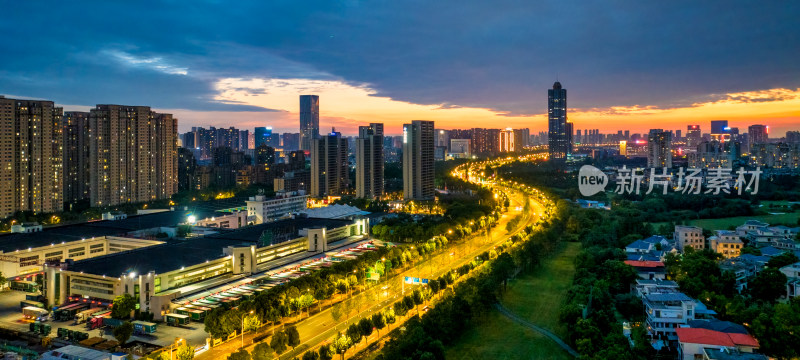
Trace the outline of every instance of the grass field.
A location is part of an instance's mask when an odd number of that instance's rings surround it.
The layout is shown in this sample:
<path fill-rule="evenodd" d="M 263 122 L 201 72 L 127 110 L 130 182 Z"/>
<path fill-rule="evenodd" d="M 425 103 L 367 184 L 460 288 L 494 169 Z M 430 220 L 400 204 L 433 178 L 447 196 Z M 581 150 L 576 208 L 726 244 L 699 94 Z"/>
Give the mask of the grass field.
<path fill-rule="evenodd" d="M 536 271 L 512 281 L 501 301 L 508 309 L 535 324 L 551 330 L 563 338 L 566 330 L 558 323 L 558 314 L 561 302 L 569 287 L 574 273 L 574 259 L 581 248 L 579 243 L 566 243 L 559 253 Z M 570 359 L 569 355 L 549 339 L 500 315 L 497 311 L 491 311 L 486 320 L 467 331 L 457 343 L 447 349 L 447 359 Z"/>
<path fill-rule="evenodd" d="M 791 226 L 798 226 L 797 222 L 800 217 L 799 211 L 794 213 L 789 213 L 773 215 L 765 215 L 749 216 L 733 217 L 714 219 L 700 219 L 687 221 L 688 224 L 702 227 L 711 230 L 723 230 L 727 229 L 731 226 L 735 227 L 741 225 L 746 221 L 751 219 L 765 222 L 772 225 L 781 224 L 787 224 Z M 654 223 L 653 225 L 656 229 L 664 223 Z"/>

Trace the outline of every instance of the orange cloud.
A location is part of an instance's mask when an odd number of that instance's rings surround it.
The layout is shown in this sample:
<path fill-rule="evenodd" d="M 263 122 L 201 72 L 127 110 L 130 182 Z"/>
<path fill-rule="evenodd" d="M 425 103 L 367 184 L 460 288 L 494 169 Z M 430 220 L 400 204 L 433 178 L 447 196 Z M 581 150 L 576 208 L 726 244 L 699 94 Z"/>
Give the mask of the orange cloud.
<path fill-rule="evenodd" d="M 374 122 L 382 122 L 386 124 L 388 134 L 400 134 L 401 124 L 416 119 L 434 120 L 441 129 L 482 127 L 491 128 L 530 128 L 532 132 L 545 131 L 547 126 L 546 114 L 522 116 L 485 108 L 466 107 L 455 104 L 442 104 L 426 105 L 410 103 L 376 95 L 376 91 L 365 84 L 353 84 L 342 81 L 334 81 L 299 79 L 226 78 L 216 81 L 215 88 L 218 93 L 214 100 L 226 103 L 252 105 L 282 111 L 271 113 L 239 113 L 241 120 L 234 125 L 242 128 L 267 125 L 286 131 L 298 131 L 299 94 L 320 94 L 321 130 L 325 131 L 333 126 L 346 134 L 355 134 L 358 125 Z M 732 126 L 738 126 L 743 133 L 750 124 L 761 123 L 771 126 L 773 134 L 780 136 L 787 130 L 800 129 L 800 89 L 779 89 L 722 94 L 710 94 L 707 101 L 695 103 L 684 107 L 664 108 L 652 105 L 616 106 L 588 109 L 570 109 L 569 118 L 575 125 L 575 129 L 599 129 L 605 133 L 628 129 L 634 132 L 647 132 L 650 128 L 685 129 L 687 124 L 700 124 L 705 132 L 708 128 L 709 120 L 727 118 Z M 203 114 L 210 121 L 214 120 Z"/>

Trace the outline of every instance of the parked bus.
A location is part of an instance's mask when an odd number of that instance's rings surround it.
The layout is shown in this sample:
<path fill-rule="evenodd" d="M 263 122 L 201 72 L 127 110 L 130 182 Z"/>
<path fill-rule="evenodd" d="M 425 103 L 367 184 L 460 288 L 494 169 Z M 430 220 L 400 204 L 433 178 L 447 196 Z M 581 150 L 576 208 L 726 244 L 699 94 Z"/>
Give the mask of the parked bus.
<path fill-rule="evenodd" d="M 171 326 L 181 326 L 189 324 L 190 320 L 190 317 L 186 315 L 171 313 L 167 313 L 169 314 L 165 314 L 166 323 Z"/>

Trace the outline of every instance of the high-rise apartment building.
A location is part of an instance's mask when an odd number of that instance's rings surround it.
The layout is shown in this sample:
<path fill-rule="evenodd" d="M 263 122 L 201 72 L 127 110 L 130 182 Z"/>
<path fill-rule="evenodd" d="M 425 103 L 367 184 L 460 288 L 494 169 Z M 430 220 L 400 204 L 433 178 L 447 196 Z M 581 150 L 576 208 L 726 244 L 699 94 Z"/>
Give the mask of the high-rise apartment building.
<path fill-rule="evenodd" d="M 702 140 L 702 136 L 701 131 L 699 125 L 687 125 L 686 142 L 686 146 L 691 149 L 696 149 Z"/>
<path fill-rule="evenodd" d="M 514 135 L 515 151 L 519 151 L 526 147 L 530 145 L 530 131 L 527 127 L 523 129 L 513 129 Z"/>
<path fill-rule="evenodd" d="M 347 139 L 342 137 L 341 134 L 334 129 L 331 133 L 311 141 L 311 185 L 310 194 L 314 197 L 334 196 L 343 195 L 349 186 L 348 145 Z"/>
<path fill-rule="evenodd" d="M 672 168 L 672 156 L 671 147 L 672 133 L 668 131 L 664 131 L 661 129 L 651 129 L 648 136 L 648 157 L 647 155 L 648 163 L 648 167 L 655 167 L 659 168 L 663 167 Z"/>
<path fill-rule="evenodd" d="M 89 165 L 90 154 L 89 149 L 89 122 L 88 124 L 89 112 L 70 111 L 64 113 L 62 129 L 63 131 L 63 201 L 68 204 L 73 204 L 79 201 L 89 199 L 89 180 L 90 176 Z"/>
<path fill-rule="evenodd" d="M 368 126 L 359 126 L 359 135 L 356 141 L 356 196 L 360 198 L 379 198 L 383 196 L 384 188 L 384 175 L 383 136 L 384 132 L 382 123 L 372 123 Z"/>
<path fill-rule="evenodd" d="M 516 151 L 516 146 L 514 130 L 511 128 L 507 128 L 507 129 L 500 131 L 499 140 L 499 152 L 512 152 Z"/>
<path fill-rule="evenodd" d="M 764 125 L 752 125 L 748 127 L 748 149 L 752 147 L 753 143 L 754 144 L 768 143 L 768 126 Z"/>
<path fill-rule="evenodd" d="M 559 160 L 565 160 L 572 150 L 572 124 L 567 122 L 567 90 L 563 89 L 561 83 L 557 81 L 554 83 L 553 88 L 548 90 L 548 135 L 549 153 L 550 159 Z"/>
<path fill-rule="evenodd" d="M 62 160 L 62 123 L 63 109 L 55 106 L 52 101 L 27 100 L 10 99 L 0 96 L 0 217 L 6 217 L 17 211 L 31 211 L 36 213 L 63 211 L 62 190 L 63 165 Z"/>
<path fill-rule="evenodd" d="M 403 179 L 404 199 L 413 200 L 434 200 L 434 121 L 413 120 L 411 124 L 404 124 L 402 137 L 403 147 Z"/>
<path fill-rule="evenodd" d="M 92 206 L 101 206 L 114 205 L 131 202 L 141 202 L 168 198 L 177 191 L 177 120 L 170 114 L 155 113 L 147 106 L 98 105 L 89 113 L 90 189 L 90 197 Z"/>
<path fill-rule="evenodd" d="M 312 140 L 319 138 L 319 95 L 300 95 L 300 150 L 310 151 L 312 146 Z"/>

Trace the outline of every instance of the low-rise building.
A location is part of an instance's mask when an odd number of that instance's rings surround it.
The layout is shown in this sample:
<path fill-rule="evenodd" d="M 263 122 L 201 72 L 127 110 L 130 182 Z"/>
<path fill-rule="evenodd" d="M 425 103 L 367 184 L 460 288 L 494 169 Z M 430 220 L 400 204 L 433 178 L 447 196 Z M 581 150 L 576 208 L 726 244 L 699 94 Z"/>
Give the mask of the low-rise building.
<path fill-rule="evenodd" d="M 626 264 L 635 268 L 640 279 L 657 280 L 662 280 L 666 279 L 666 271 L 664 263 L 660 261 L 649 261 L 629 260 L 625 260 L 625 264 Z"/>
<path fill-rule="evenodd" d="M 225 231 L 202 237 L 164 243 L 159 245 L 141 248 L 88 260 L 45 267 L 45 293 L 49 305 L 56 305 L 70 298 L 80 298 L 109 304 L 115 297 L 126 293 L 132 295 L 137 301 L 141 310 L 153 313 L 158 321 L 170 308 L 171 301 L 181 296 L 185 286 L 202 283 L 205 287 L 232 280 L 235 276 L 244 276 L 269 270 L 272 265 L 271 261 L 304 252 L 320 253 L 326 251 L 329 243 L 352 237 L 361 238 L 365 236 L 369 228 L 367 219 L 352 220 L 306 219 L 291 219 L 265 224 L 245 227 L 237 230 Z"/>
<path fill-rule="evenodd" d="M 675 340 L 676 329 L 687 324 L 691 320 L 695 320 L 695 300 L 684 294 L 679 292 L 655 293 L 646 294 L 643 298 L 643 302 L 645 307 L 647 328 L 653 338 L 664 340 Z"/>
<path fill-rule="evenodd" d="M 287 217 L 293 213 L 302 211 L 306 209 L 308 196 L 302 190 L 297 192 L 277 191 L 275 197 L 269 198 L 263 195 L 259 195 L 252 197 L 246 202 L 248 214 L 254 224 L 261 224 Z"/>
<path fill-rule="evenodd" d="M 723 271 L 731 271 L 736 277 L 736 287 L 739 292 L 747 288 L 748 281 L 753 278 L 756 274 L 762 270 L 770 258 L 765 256 L 760 256 L 749 254 L 744 254 L 737 257 L 726 259 L 720 262 L 720 269 Z"/>
<path fill-rule="evenodd" d="M 705 238 L 703 234 L 703 229 L 700 227 L 694 226 L 676 225 L 673 236 L 677 248 L 682 254 L 685 250 L 685 248 L 690 247 L 696 250 L 701 250 L 705 249 Z"/>
<path fill-rule="evenodd" d="M 794 297 L 800 296 L 800 262 L 788 265 L 781 268 L 780 271 L 786 275 L 787 279 L 787 297 L 791 298 Z"/>
<path fill-rule="evenodd" d="M 759 342 L 749 334 L 733 333 L 726 333 L 707 329 L 683 327 L 676 329 L 679 345 L 678 350 L 680 359 L 685 360 L 704 359 L 704 351 L 709 350 L 729 350 L 733 349 L 742 353 L 752 353 L 759 348 Z"/>
<path fill-rule="evenodd" d="M 709 237 L 709 248 L 714 251 L 722 255 L 726 258 L 730 258 L 739 256 L 744 245 L 736 232 L 727 230 L 716 230 L 714 236 Z"/>
<path fill-rule="evenodd" d="M 650 279 L 637 279 L 633 290 L 635 294 L 641 298 L 648 294 L 663 293 L 672 293 L 679 292 L 678 288 L 679 288 L 678 284 L 674 281 L 670 280 Z"/>

